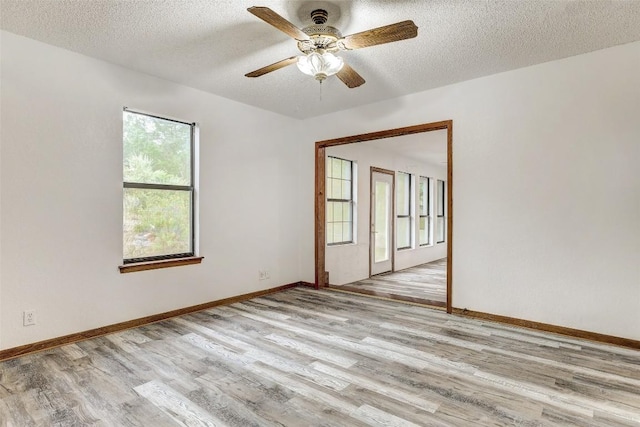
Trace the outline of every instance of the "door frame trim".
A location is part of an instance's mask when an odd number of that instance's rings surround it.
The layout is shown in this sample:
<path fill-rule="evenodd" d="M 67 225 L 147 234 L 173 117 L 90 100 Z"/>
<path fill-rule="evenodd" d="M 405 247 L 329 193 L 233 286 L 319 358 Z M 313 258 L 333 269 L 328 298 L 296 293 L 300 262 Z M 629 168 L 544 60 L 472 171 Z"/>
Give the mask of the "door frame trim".
<path fill-rule="evenodd" d="M 447 296 L 446 309 L 448 313 L 452 313 L 452 299 L 453 231 L 453 158 L 452 153 L 453 135 L 453 120 L 447 120 L 438 122 L 428 123 L 405 127 L 320 141 L 315 142 L 315 219 L 314 223 L 315 239 L 315 288 L 323 288 L 328 285 L 327 274 L 325 270 L 326 230 L 325 167 L 326 147 L 369 141 L 406 135 L 445 129 L 447 130 L 447 258 Z"/>
<path fill-rule="evenodd" d="M 372 277 L 372 252 L 374 245 L 372 245 L 373 210 L 372 204 L 373 184 L 373 172 L 378 173 L 391 175 L 392 179 L 391 192 L 391 218 L 392 226 L 390 231 L 392 236 L 390 247 L 391 261 L 391 271 L 395 271 L 395 214 L 395 172 L 390 170 L 371 166 L 370 169 L 370 181 L 369 192 L 370 194 L 369 209 L 369 277 Z"/>

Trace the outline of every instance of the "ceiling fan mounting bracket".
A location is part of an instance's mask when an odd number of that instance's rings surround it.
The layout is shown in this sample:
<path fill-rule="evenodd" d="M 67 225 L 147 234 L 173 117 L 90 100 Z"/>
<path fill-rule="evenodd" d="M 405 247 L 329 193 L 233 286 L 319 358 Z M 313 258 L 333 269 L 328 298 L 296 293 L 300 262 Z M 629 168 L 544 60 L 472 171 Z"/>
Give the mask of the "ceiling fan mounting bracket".
<path fill-rule="evenodd" d="M 325 24 L 327 21 L 328 17 L 328 13 L 326 10 L 322 9 L 316 9 L 310 12 L 312 21 L 317 25 Z"/>

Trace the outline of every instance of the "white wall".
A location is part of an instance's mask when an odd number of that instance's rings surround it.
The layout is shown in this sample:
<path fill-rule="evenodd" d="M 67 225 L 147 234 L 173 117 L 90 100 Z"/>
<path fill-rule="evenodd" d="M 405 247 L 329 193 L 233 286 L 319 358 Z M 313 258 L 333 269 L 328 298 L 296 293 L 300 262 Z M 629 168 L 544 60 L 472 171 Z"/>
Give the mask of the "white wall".
<path fill-rule="evenodd" d="M 2 31 L 0 167 L 0 350 L 156 313 L 293 282 L 314 280 L 314 141 L 446 119 L 454 119 L 454 172 L 453 305 L 459 307 L 640 340 L 640 143 L 640 42 L 504 73 L 301 122 L 158 79 Z M 121 275 L 116 267 L 121 263 L 122 128 L 121 117 L 123 105 L 200 123 L 200 254 L 206 257 L 203 264 Z M 22 310 L 37 309 L 38 325 L 22 327 Z M 259 283 L 256 271 L 267 268 L 272 279 Z M 332 124 L 324 129 L 315 125 L 320 119 Z M 304 128 L 305 140 L 293 138 Z"/>
<path fill-rule="evenodd" d="M 366 143 L 360 143 L 329 147 L 325 150 L 327 154 L 357 162 L 357 232 L 355 244 L 327 246 L 326 251 L 326 264 L 325 269 L 329 272 L 330 284 L 335 285 L 340 285 L 364 279 L 369 277 L 369 251 L 370 235 L 369 231 L 370 211 L 370 170 L 371 166 L 410 173 L 417 177 L 421 175 L 442 180 L 446 180 L 446 169 L 441 165 L 435 165 L 423 162 L 413 158 L 407 158 L 390 151 L 381 149 Z M 395 271 L 400 270 L 446 257 L 446 244 L 437 244 L 421 247 L 415 243 L 414 248 L 397 251 L 394 244 L 395 262 Z M 414 200 L 418 200 L 418 187 L 414 185 Z M 446 147 L 446 133 L 442 142 Z M 414 214 L 415 224 L 417 230 L 417 219 Z M 389 140 L 388 144 L 395 143 Z"/>
<path fill-rule="evenodd" d="M 298 142 L 291 137 L 298 121 L 125 69 L 8 33 L 2 32 L 1 105 L 1 217 L 0 348 L 8 348 L 157 313 L 294 282 L 300 281 L 297 231 L 298 211 Z M 122 262 L 122 110 L 124 106 L 200 123 L 200 255 L 205 257 L 203 264 L 120 275 L 117 267 Z M 37 309 L 38 325 L 22 327 L 22 310 Z M 271 280 L 258 281 L 258 269 L 269 269 Z"/>
<path fill-rule="evenodd" d="M 316 141 L 446 119 L 453 119 L 453 306 L 640 340 L 640 97 L 640 41 L 578 56 L 448 86 L 310 120 L 332 124 L 317 131 Z M 300 156 L 307 186 L 301 190 L 305 208 L 301 213 L 301 252 L 308 255 L 301 263 L 303 280 L 313 280 L 313 143 Z"/>

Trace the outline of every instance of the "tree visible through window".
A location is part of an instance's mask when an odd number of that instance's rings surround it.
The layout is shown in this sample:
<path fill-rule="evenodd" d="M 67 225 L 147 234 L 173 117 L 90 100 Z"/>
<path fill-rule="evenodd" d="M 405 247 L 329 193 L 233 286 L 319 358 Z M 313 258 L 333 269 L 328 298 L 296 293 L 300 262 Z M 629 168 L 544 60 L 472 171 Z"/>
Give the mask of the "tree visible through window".
<path fill-rule="evenodd" d="M 185 257 L 194 255 L 194 235 L 193 216 L 194 208 L 193 165 L 194 131 L 196 125 L 125 110 L 123 114 L 123 241 L 124 263 L 136 262 Z"/>
<path fill-rule="evenodd" d="M 331 245 L 351 243 L 353 242 L 353 162 L 335 157 L 328 156 L 326 166 L 326 189 L 327 201 L 326 206 L 327 210 L 326 214 L 327 218 L 326 237 L 327 244 Z"/>

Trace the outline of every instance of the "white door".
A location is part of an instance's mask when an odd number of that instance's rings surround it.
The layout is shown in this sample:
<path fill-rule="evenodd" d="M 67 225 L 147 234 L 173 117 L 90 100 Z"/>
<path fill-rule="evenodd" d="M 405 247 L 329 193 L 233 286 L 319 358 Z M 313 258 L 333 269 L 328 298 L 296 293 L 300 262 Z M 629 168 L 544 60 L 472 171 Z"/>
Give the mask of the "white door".
<path fill-rule="evenodd" d="M 394 176 L 392 170 L 388 173 L 372 168 L 371 175 L 371 195 L 370 202 L 371 224 L 370 251 L 370 275 L 374 275 L 384 273 L 392 270 L 393 242 L 393 192 Z"/>

